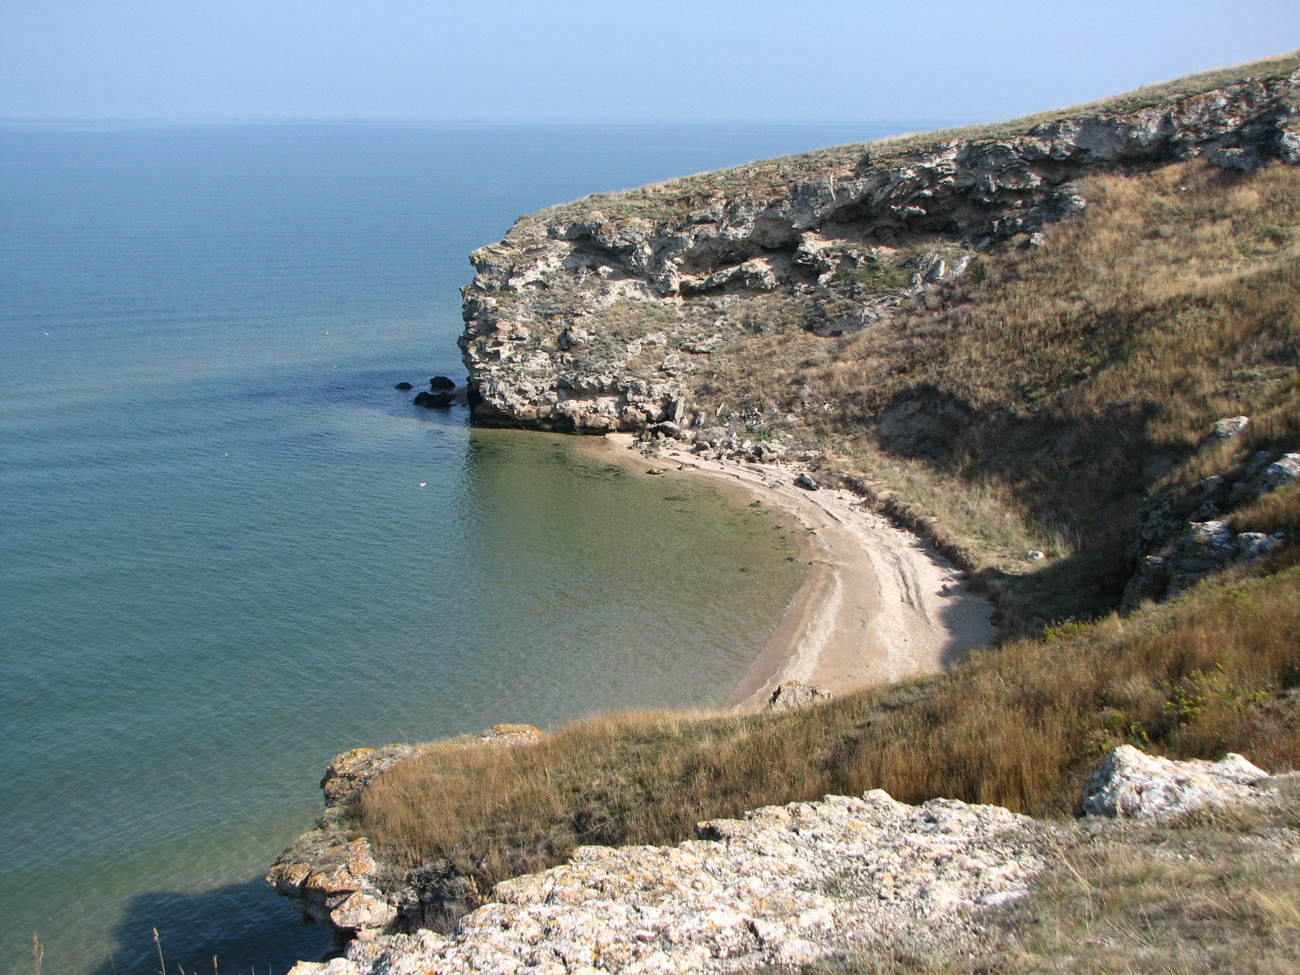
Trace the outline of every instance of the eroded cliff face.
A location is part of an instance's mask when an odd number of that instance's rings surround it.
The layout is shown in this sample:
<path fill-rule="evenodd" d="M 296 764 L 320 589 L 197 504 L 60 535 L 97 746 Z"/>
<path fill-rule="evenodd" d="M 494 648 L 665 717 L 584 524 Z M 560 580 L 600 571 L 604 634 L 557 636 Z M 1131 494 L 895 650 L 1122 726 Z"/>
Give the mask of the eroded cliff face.
<path fill-rule="evenodd" d="M 713 371 L 712 361 L 766 329 L 795 327 L 829 336 L 862 329 L 889 317 L 904 299 L 968 273 L 978 252 L 992 242 L 1018 238 L 1035 247 L 1041 227 L 1077 213 L 1087 205 L 1072 182 L 1096 169 L 1137 169 L 1200 156 L 1229 169 L 1252 170 L 1271 158 L 1300 163 L 1300 70 L 1286 77 L 1248 81 L 1129 109 L 1061 116 L 1009 136 L 851 146 L 769 161 L 621 193 L 598 195 L 521 218 L 503 240 L 473 252 L 476 277 L 463 291 L 465 330 L 460 341 L 478 422 L 584 432 L 638 430 L 663 421 L 688 432 L 709 422 L 695 411 L 697 392 Z"/>

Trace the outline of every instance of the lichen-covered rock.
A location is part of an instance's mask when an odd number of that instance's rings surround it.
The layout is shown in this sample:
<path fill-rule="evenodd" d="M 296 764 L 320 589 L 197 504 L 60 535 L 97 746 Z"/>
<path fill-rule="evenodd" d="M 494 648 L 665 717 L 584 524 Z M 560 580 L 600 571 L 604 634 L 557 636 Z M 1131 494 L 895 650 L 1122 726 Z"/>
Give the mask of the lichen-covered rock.
<path fill-rule="evenodd" d="M 341 753 L 332 760 L 320 783 L 327 809 L 345 806 L 354 800 L 369 781 L 412 753 L 412 747 L 404 744 L 390 744 L 380 749 L 368 748 L 356 748 Z"/>
<path fill-rule="evenodd" d="M 1270 775 L 1235 753 L 1215 763 L 1200 760 L 1178 761 L 1147 755 L 1131 746 L 1122 745 L 1109 754 L 1084 788 L 1079 808 L 1083 814 L 1116 817 L 1153 818 L 1183 813 L 1203 808 L 1253 801 L 1261 794 L 1254 787 Z"/>
<path fill-rule="evenodd" d="M 999 808 L 938 799 L 918 807 L 899 803 L 875 790 L 859 798 L 841 797 L 757 809 L 741 819 L 701 822 L 697 839 L 672 847 L 580 847 L 566 865 L 498 884 L 492 902 L 465 916 L 450 936 L 423 931 L 350 946 L 346 957 L 324 965 L 301 963 L 294 972 L 335 975 L 441 973 L 617 973 L 740 972 L 806 965 L 851 946 L 976 957 L 984 949 L 976 910 L 1021 896 L 1046 862 L 1048 828 Z"/>
<path fill-rule="evenodd" d="M 337 830 L 322 828 L 305 833 L 276 860 L 266 878 L 275 891 L 286 898 L 301 919 L 322 924 L 334 932 L 336 948 L 352 938 L 368 939 L 388 929 L 397 917 L 397 912 L 374 883 L 377 866 L 365 837 L 345 842 Z"/>

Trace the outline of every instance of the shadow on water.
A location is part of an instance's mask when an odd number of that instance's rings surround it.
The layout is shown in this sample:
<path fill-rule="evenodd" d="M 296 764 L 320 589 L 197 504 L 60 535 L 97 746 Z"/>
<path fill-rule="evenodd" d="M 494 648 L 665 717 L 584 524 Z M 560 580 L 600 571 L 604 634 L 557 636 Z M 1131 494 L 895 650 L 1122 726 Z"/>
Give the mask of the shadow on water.
<path fill-rule="evenodd" d="M 323 960 L 330 947 L 330 935 L 321 926 L 298 921 L 289 906 L 274 894 L 260 877 L 197 894 L 150 892 L 133 898 L 112 933 L 111 953 L 93 971 L 93 975 L 157 975 L 159 955 L 152 936 L 156 928 L 169 974 L 182 970 L 189 975 L 208 975 L 215 969 L 221 975 L 245 975 L 249 973 L 282 975 L 298 960 Z"/>

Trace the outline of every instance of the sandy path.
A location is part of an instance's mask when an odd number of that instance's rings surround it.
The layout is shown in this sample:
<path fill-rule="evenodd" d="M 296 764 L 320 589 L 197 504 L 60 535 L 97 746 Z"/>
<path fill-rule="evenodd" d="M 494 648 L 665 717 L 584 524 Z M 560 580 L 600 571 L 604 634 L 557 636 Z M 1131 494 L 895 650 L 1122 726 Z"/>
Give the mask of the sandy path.
<path fill-rule="evenodd" d="M 630 449 L 631 435 L 610 435 L 583 445 L 605 459 L 643 469 L 682 470 L 740 489 L 788 514 L 808 530 L 798 534 L 801 558 L 812 563 L 804 582 L 756 659 L 724 703 L 740 709 L 762 704 L 781 681 L 800 680 L 837 692 L 937 672 L 976 648 L 990 645 L 995 636 L 991 602 L 970 592 L 959 571 L 928 544 L 870 511 L 850 492 L 826 490 L 808 491 L 793 484 L 798 471 L 777 465 L 704 460 L 686 451 L 667 450 L 660 458 L 647 458 Z"/>

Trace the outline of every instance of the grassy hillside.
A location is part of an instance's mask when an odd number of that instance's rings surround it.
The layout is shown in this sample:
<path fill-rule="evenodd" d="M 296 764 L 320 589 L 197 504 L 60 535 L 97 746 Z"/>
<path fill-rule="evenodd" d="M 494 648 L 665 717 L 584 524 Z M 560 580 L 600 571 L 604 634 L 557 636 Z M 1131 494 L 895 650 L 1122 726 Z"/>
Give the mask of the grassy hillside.
<path fill-rule="evenodd" d="M 838 339 L 822 339 L 792 325 L 772 324 L 714 357 L 721 365 L 700 392 L 707 402 L 762 419 L 750 426 L 759 435 L 793 434 L 825 446 L 833 466 L 897 494 L 916 515 L 939 519 L 927 529 L 960 553 L 1004 599 L 1004 625 L 1021 634 L 1060 618 L 1087 618 L 1115 606 L 1127 576 L 1125 549 L 1140 498 L 1157 486 L 1194 483 L 1225 457 L 1197 457 L 1195 448 L 1217 418 L 1248 413 L 1253 426 L 1234 450 L 1293 449 L 1300 443 L 1300 316 L 1300 169 L 1275 163 L 1247 176 L 1193 161 L 1134 175 L 1101 175 L 1082 180 L 1078 189 L 1092 203 L 1080 216 L 1049 228 L 1046 245 L 1038 249 L 990 248 L 963 279 L 912 300 L 893 321 Z M 1023 559 L 1030 548 L 1051 556 L 1035 567 Z"/>
<path fill-rule="evenodd" d="M 1142 499 L 1158 493 L 1181 505 L 1198 482 L 1257 453 L 1300 449 L 1300 169 L 1275 162 L 1245 174 L 1194 160 L 1136 172 L 1093 174 L 1077 184 L 1088 208 L 1048 229 L 1040 247 L 992 245 L 961 278 L 909 298 L 892 319 L 851 334 L 820 338 L 789 317 L 780 292 L 751 300 L 745 332 L 717 350 L 695 393 L 698 403 L 762 439 L 805 441 L 822 447 L 831 473 L 863 486 L 886 508 L 934 538 L 970 568 L 999 602 L 1006 641 L 941 676 L 851 695 L 810 710 L 739 717 L 704 714 L 634 714 L 588 720 L 559 730 L 534 747 L 500 751 L 439 744 L 376 780 L 354 812 L 353 825 L 396 863 L 423 871 L 430 885 L 454 872 L 472 878 L 480 892 L 502 877 L 556 863 L 579 843 L 671 843 L 690 836 L 695 822 L 765 804 L 880 788 L 909 803 L 942 795 L 1046 815 L 1069 815 L 1085 775 L 1112 746 L 1126 741 L 1174 757 L 1216 757 L 1233 750 L 1272 770 L 1300 767 L 1300 484 L 1239 504 L 1230 516 L 1239 530 L 1287 531 L 1289 543 L 1263 560 L 1223 573 L 1170 602 L 1121 615 L 1115 610 L 1131 570 L 1129 549 Z M 829 291 L 825 301 L 850 303 L 880 289 L 869 263 Z M 1250 415 L 1245 437 L 1202 452 L 1197 448 L 1216 418 Z M 778 180 L 796 158 L 718 174 L 719 189 L 753 178 Z M 669 197 L 682 187 L 667 184 L 618 197 L 618 205 Z M 1167 86 L 1191 91 L 1225 83 L 1220 73 Z M 1300 65 L 1294 55 L 1258 69 L 1285 73 Z M 935 250 L 935 241 L 916 241 L 917 254 Z M 1128 95 L 1127 108 L 1156 95 Z"/>

